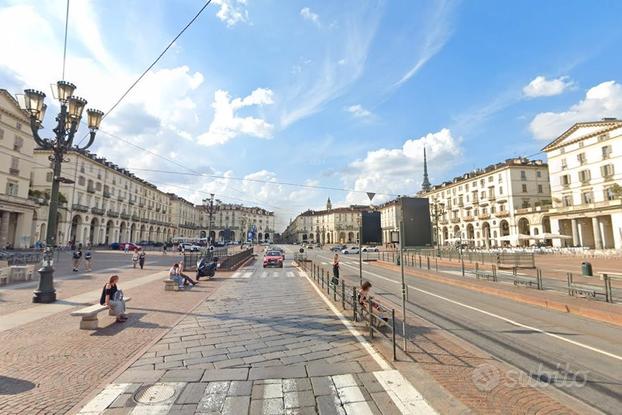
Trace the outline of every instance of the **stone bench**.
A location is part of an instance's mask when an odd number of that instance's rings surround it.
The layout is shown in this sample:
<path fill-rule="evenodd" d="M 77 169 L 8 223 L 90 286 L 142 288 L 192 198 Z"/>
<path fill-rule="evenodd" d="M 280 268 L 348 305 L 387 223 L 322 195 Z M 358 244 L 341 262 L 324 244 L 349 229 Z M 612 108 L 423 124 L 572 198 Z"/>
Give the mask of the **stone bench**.
<path fill-rule="evenodd" d="M 165 279 L 164 281 L 163 279 L 164 285 L 164 290 L 167 291 L 180 291 L 184 289 L 182 288 L 180 288 L 177 282 L 173 280 L 169 279 Z"/>
<path fill-rule="evenodd" d="M 109 315 L 113 315 L 111 309 L 110 311 L 106 305 L 95 304 L 72 312 L 70 315 L 73 316 L 78 316 L 82 317 L 80 323 L 80 329 L 87 330 L 94 330 L 98 328 L 98 314 L 105 310 L 109 310 Z M 124 300 L 126 303 L 131 301 L 131 297 L 125 297 Z"/>

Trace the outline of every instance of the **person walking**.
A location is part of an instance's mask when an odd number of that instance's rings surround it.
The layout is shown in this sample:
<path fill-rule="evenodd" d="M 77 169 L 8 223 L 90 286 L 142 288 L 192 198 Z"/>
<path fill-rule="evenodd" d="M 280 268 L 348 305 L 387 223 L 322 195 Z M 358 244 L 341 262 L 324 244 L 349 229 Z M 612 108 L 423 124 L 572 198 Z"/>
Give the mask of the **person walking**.
<path fill-rule="evenodd" d="M 145 260 L 145 255 L 146 257 L 145 251 L 141 249 L 140 253 L 139 254 L 139 261 L 140 269 L 142 270 L 144 266 Z"/>
<path fill-rule="evenodd" d="M 135 249 L 133 254 L 132 257 L 133 268 L 136 268 L 137 265 L 139 260 L 139 256 L 138 249 Z"/>
<path fill-rule="evenodd" d="M 129 253 L 129 245 L 127 242 L 124 246 L 124 253 L 127 254 Z"/>
<path fill-rule="evenodd" d="M 79 271 L 79 267 L 81 260 L 82 256 L 81 245 L 79 245 L 77 249 L 73 252 L 72 256 L 73 260 L 73 272 L 77 272 Z"/>
<path fill-rule="evenodd" d="M 85 271 L 90 272 L 92 271 L 92 255 L 91 250 L 87 248 L 86 252 L 84 253 L 85 265 Z"/>
<path fill-rule="evenodd" d="M 335 253 L 332 266 L 333 268 L 333 277 L 332 282 L 335 286 L 339 284 L 339 255 Z"/>
<path fill-rule="evenodd" d="M 127 321 L 128 317 L 125 313 L 125 304 L 122 291 L 118 288 L 117 284 L 119 279 L 118 275 L 112 275 L 110 278 L 108 283 L 104 285 L 100 299 L 100 305 L 107 305 L 112 314 L 116 316 L 116 321 L 120 323 Z"/>
<path fill-rule="evenodd" d="M 168 244 L 164 243 L 162 249 L 163 255 L 166 255 L 167 253 L 167 245 Z"/>

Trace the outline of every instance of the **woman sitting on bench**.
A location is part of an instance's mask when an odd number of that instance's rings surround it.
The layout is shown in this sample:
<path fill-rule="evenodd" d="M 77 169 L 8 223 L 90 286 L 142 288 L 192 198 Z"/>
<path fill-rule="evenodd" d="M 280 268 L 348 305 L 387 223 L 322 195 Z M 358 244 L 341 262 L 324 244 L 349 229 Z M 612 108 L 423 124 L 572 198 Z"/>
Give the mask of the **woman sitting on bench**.
<path fill-rule="evenodd" d="M 123 297 L 123 292 L 116 286 L 119 279 L 118 275 L 112 275 L 107 284 L 103 288 L 100 300 L 100 305 L 107 305 L 115 317 L 117 322 L 125 322 L 128 318 L 125 312 L 125 303 Z"/>

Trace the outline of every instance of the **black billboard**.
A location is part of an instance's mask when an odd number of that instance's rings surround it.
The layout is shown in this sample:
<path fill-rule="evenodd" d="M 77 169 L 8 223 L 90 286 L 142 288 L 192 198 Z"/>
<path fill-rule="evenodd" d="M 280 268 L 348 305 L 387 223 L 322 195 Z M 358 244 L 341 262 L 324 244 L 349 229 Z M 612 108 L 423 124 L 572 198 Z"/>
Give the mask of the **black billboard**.
<path fill-rule="evenodd" d="M 403 212 L 404 232 L 404 247 L 413 247 L 428 246 L 432 244 L 432 230 L 430 217 L 429 202 L 428 198 L 419 198 L 405 197 L 401 199 Z"/>
<path fill-rule="evenodd" d="M 362 237 L 361 244 L 382 244 L 381 218 L 381 213 L 378 211 L 371 211 L 365 212 L 365 210 L 362 214 Z"/>

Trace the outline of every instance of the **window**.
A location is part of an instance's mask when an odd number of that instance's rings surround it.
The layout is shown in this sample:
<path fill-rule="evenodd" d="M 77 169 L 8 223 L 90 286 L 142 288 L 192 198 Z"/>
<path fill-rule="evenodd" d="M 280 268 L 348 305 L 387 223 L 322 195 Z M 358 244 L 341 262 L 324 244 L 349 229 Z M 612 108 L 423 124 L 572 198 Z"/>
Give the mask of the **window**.
<path fill-rule="evenodd" d="M 6 189 L 6 194 L 10 196 L 17 196 L 18 194 L 18 183 L 14 181 L 10 180 L 7 180 Z"/>
<path fill-rule="evenodd" d="M 571 178 L 569 174 L 565 174 L 567 175 L 562 175 L 560 178 L 561 185 L 564 186 L 569 186 L 571 182 Z"/>
<path fill-rule="evenodd" d="M 98 191 L 102 189 L 102 184 L 99 182 L 97 182 L 96 185 L 96 190 Z"/>
<path fill-rule="evenodd" d="M 502 195 L 503 195 L 503 188 L 501 185 L 499 188 L 499 194 Z"/>
<path fill-rule="evenodd" d="M 538 170 L 536 172 L 536 176 L 537 178 L 541 178 L 542 176 L 542 171 Z"/>
<path fill-rule="evenodd" d="M 613 187 L 609 187 L 604 189 L 604 196 L 605 200 L 611 201 L 615 199 L 615 195 L 613 189 Z"/>
<path fill-rule="evenodd" d="M 499 174 L 498 177 L 498 182 L 501 183 L 503 182 L 503 178 L 502 174 Z"/>
<path fill-rule="evenodd" d="M 16 124 L 16 128 L 19 130 L 23 129 L 22 128 L 22 124 L 18 121 Z"/>
<path fill-rule="evenodd" d="M 593 193 L 590 191 L 586 192 L 583 192 L 582 195 L 582 200 L 584 204 L 589 204 L 593 202 Z"/>
<path fill-rule="evenodd" d="M 572 196 L 570 195 L 565 195 L 564 197 L 563 195 L 562 202 L 564 207 L 569 207 L 573 205 L 572 200 Z"/>
<path fill-rule="evenodd" d="M 9 170 L 9 173 L 12 175 L 18 175 L 19 173 L 19 159 L 15 157 L 12 157 L 11 160 L 11 166 Z"/>
<path fill-rule="evenodd" d="M 565 158 L 561 160 L 561 168 L 562 170 L 566 170 L 567 168 L 567 161 Z"/>
<path fill-rule="evenodd" d="M 85 184 L 85 177 L 83 176 L 79 176 L 78 179 L 78 184 L 82 186 L 86 185 Z"/>
<path fill-rule="evenodd" d="M 486 192 L 484 191 L 482 191 L 480 195 L 480 199 L 482 200 L 486 199 Z"/>
<path fill-rule="evenodd" d="M 520 177 L 522 181 L 525 181 L 527 179 L 526 175 L 526 171 L 522 170 L 520 172 Z"/>
<path fill-rule="evenodd" d="M 565 152 L 565 147 L 561 147 L 563 148 L 560 148 L 560 154 L 564 154 Z"/>
<path fill-rule="evenodd" d="M 493 176 L 489 176 L 488 178 L 488 182 L 492 182 L 494 181 L 494 177 Z"/>
<path fill-rule="evenodd" d="M 577 155 L 577 159 L 581 166 L 585 164 L 587 160 L 585 154 L 586 153 L 580 153 Z"/>
<path fill-rule="evenodd" d="M 538 185 L 538 193 L 543 193 L 543 185 L 539 184 Z"/>
<path fill-rule="evenodd" d="M 522 191 L 523 193 L 527 193 L 527 186 L 526 184 L 522 184 Z"/>
<path fill-rule="evenodd" d="M 525 209 L 530 207 L 530 204 L 529 199 L 523 199 L 522 202 L 522 208 Z"/>
<path fill-rule="evenodd" d="M 612 164 L 606 164 L 608 165 L 601 166 L 601 176 L 604 178 L 609 178 L 613 176 L 614 174 L 614 165 Z"/>
<path fill-rule="evenodd" d="M 591 175 L 590 170 L 586 169 L 587 170 L 583 170 L 579 171 L 579 180 L 583 183 L 587 183 L 591 179 Z"/>
<path fill-rule="evenodd" d="M 20 152 L 23 146 L 24 142 L 22 138 L 18 136 L 15 136 L 15 139 L 13 149 L 15 151 Z"/>
<path fill-rule="evenodd" d="M 609 159 L 612 151 L 612 148 L 609 144 L 608 146 L 604 146 L 601 148 L 602 154 L 602 160 Z"/>
<path fill-rule="evenodd" d="M 85 170 L 84 163 L 81 163 L 80 170 L 81 173 L 85 173 Z"/>
<path fill-rule="evenodd" d="M 53 176 L 53 172 L 47 172 L 46 175 L 46 181 L 48 182 L 52 182 Z"/>

